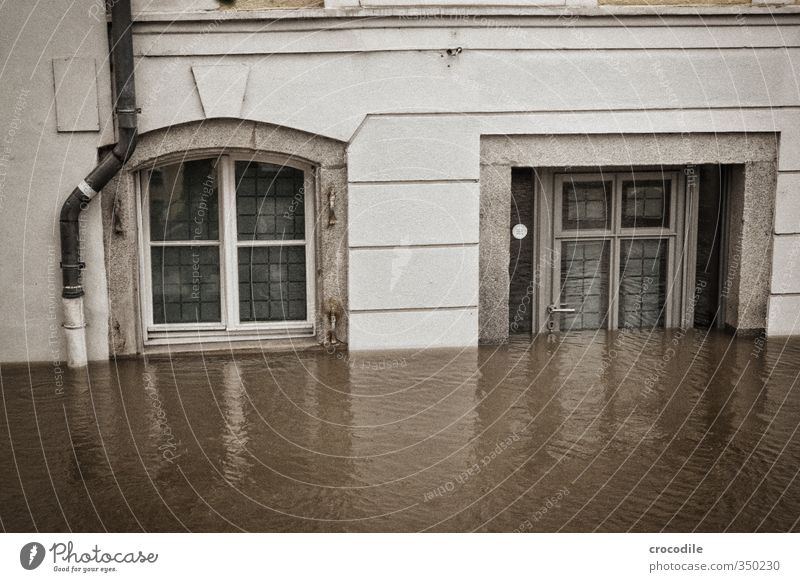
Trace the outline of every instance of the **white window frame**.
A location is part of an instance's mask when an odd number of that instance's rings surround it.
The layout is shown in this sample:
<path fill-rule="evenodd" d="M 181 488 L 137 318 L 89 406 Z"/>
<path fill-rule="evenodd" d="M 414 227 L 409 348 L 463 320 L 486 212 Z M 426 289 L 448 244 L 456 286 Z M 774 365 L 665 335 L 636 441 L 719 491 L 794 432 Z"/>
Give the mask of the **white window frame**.
<path fill-rule="evenodd" d="M 684 232 L 684 209 L 683 182 L 681 173 L 675 170 L 655 171 L 645 171 L 573 172 L 555 173 L 553 177 L 553 188 L 551 194 L 553 212 L 551 281 L 550 304 L 560 306 L 562 286 L 561 277 L 561 246 L 563 241 L 609 241 L 609 295 L 607 308 L 606 329 L 617 329 L 619 325 L 619 291 L 621 242 L 625 240 L 662 239 L 667 240 L 667 286 L 665 290 L 664 328 L 675 327 L 683 323 L 679 314 L 683 311 L 682 300 L 685 273 L 680 258 L 690 234 Z M 563 184 L 574 179 L 580 181 L 604 181 L 612 183 L 611 209 L 612 213 L 610 229 L 563 230 L 562 225 Z M 670 201 L 670 220 L 667 228 L 655 227 L 622 228 L 622 183 L 634 179 L 639 180 L 656 180 L 669 179 L 671 184 Z M 556 326 L 560 324 L 560 318 L 556 318 Z"/>
<path fill-rule="evenodd" d="M 310 337 L 315 335 L 316 312 L 315 219 L 315 168 L 310 164 L 276 154 L 256 153 L 241 150 L 209 150 L 163 157 L 135 171 L 135 178 L 139 237 L 139 294 L 143 344 L 149 346 L 183 343 L 202 343 Z M 158 167 L 202 159 L 213 159 L 217 161 L 218 181 L 219 241 L 151 241 L 147 172 Z M 153 322 L 151 248 L 157 246 L 218 246 L 220 250 L 220 322 L 157 324 Z M 238 240 L 236 206 L 235 165 L 236 161 L 262 162 L 303 171 L 305 234 L 304 240 Z M 306 320 L 263 322 L 240 322 L 239 315 L 238 248 L 266 247 L 270 246 L 305 246 L 306 274 Z"/>

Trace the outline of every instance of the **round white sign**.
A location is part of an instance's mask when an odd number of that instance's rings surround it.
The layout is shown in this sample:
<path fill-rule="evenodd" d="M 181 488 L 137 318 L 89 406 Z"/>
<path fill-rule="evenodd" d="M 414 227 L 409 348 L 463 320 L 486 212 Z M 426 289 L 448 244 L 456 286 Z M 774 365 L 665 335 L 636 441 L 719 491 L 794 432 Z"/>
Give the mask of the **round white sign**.
<path fill-rule="evenodd" d="M 516 224 L 512 229 L 512 234 L 515 238 L 519 240 L 524 239 L 527 235 L 528 231 L 527 227 L 523 224 Z"/>

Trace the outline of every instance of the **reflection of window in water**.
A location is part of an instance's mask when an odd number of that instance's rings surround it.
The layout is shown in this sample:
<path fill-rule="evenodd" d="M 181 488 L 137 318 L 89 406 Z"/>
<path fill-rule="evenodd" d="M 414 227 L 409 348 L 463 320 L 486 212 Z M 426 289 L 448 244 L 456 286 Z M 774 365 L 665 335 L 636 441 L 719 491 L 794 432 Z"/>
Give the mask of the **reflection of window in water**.
<path fill-rule="evenodd" d="M 238 366 L 233 362 L 226 362 L 223 367 L 223 380 L 220 406 L 223 420 L 225 424 L 221 440 L 224 448 L 222 460 L 222 469 L 226 479 L 238 481 L 245 475 L 251 465 L 247 449 L 247 445 L 250 439 L 247 428 L 246 410 L 247 402 L 247 397 Z"/>

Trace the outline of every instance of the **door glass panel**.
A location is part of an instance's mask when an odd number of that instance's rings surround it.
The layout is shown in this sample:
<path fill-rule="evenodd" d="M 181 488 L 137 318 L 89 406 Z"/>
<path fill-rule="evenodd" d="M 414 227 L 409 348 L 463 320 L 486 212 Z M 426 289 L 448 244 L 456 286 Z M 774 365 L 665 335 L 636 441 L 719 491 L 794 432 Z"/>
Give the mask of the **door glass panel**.
<path fill-rule="evenodd" d="M 218 203 L 218 176 L 215 159 L 204 159 L 163 166 L 149 172 L 148 183 L 150 222 L 150 239 L 156 241 L 218 240 L 219 234 Z"/>
<path fill-rule="evenodd" d="M 668 228 L 670 218 L 669 214 L 670 202 L 671 180 L 629 180 L 623 181 L 622 190 L 622 228 L 648 228 L 652 227 Z"/>
<path fill-rule="evenodd" d="M 304 172 L 298 169 L 260 162 L 236 161 L 235 166 L 237 221 L 238 239 L 242 241 L 249 240 L 303 240 L 305 236 L 304 195 Z"/>
<path fill-rule="evenodd" d="M 561 321 L 561 329 L 568 330 L 598 329 L 606 327 L 608 311 L 609 271 L 609 251 L 610 243 L 606 241 L 564 241 L 561 246 L 561 289 L 560 298 L 561 307 L 574 308 L 576 313 L 563 313 Z"/>
<path fill-rule="evenodd" d="M 151 247 L 151 269 L 153 300 L 153 320 L 155 324 L 178 323 L 221 322 L 220 298 L 219 248 L 215 246 L 179 247 Z"/>
<path fill-rule="evenodd" d="M 266 321 L 300 321 L 306 319 L 306 283 L 305 246 L 242 247 L 238 251 L 239 273 L 239 306 L 240 322 Z"/>
<path fill-rule="evenodd" d="M 586 230 L 593 229 L 608 230 L 611 226 L 611 207 L 612 181 L 581 181 L 572 180 L 563 182 L 562 195 L 562 230 Z"/>
<path fill-rule="evenodd" d="M 619 327 L 648 328 L 664 326 L 665 308 L 667 259 L 668 241 L 664 239 L 621 240 L 619 304 Z"/>

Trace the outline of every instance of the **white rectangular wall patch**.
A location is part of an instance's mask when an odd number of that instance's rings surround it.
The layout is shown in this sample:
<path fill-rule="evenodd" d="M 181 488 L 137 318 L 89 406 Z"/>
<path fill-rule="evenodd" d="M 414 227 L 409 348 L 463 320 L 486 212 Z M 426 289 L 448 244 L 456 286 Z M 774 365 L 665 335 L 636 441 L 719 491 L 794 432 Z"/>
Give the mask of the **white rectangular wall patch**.
<path fill-rule="evenodd" d="M 99 131 L 99 118 L 97 88 L 96 63 L 94 59 L 88 58 L 61 58 L 53 60 L 53 66 L 57 127 L 57 132 L 72 132 Z"/>

